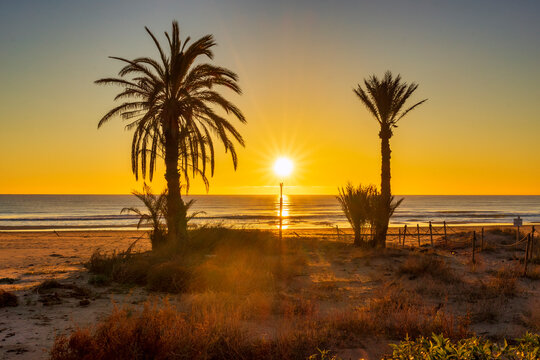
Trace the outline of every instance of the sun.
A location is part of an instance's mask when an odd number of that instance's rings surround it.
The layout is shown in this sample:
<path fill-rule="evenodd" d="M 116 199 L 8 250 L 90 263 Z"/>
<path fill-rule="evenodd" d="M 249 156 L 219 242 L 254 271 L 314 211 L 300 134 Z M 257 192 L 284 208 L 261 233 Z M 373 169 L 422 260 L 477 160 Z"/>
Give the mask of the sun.
<path fill-rule="evenodd" d="M 289 176 L 292 172 L 294 167 L 293 163 L 289 158 L 285 157 L 280 157 L 275 161 L 273 169 L 276 174 L 281 177 L 285 177 Z"/>

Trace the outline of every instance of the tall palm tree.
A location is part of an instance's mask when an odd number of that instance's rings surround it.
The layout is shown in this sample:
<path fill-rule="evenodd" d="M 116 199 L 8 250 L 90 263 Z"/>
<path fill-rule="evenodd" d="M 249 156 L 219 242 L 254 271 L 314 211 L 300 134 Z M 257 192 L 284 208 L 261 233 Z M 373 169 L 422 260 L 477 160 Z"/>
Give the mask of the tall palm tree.
<path fill-rule="evenodd" d="M 380 126 L 379 136 L 381 140 L 381 154 L 382 158 L 381 171 L 381 209 L 376 226 L 375 240 L 378 246 L 384 247 L 386 244 L 386 236 L 389 220 L 393 210 L 391 190 L 390 182 L 391 178 L 390 169 L 390 163 L 391 151 L 389 141 L 393 134 L 393 129 L 397 127 L 397 123 L 406 115 L 411 111 L 426 101 L 427 99 L 420 101 L 409 107 L 405 107 L 405 104 L 418 87 L 415 83 L 408 84 L 402 80 L 399 74 L 395 77 L 388 70 L 381 79 L 374 75 L 364 80 L 365 91 L 359 83 L 354 91 L 356 94 L 378 122 Z"/>
<path fill-rule="evenodd" d="M 167 42 L 164 48 L 149 29 L 145 28 L 157 48 L 159 55 L 158 61 L 148 57 L 141 57 L 131 60 L 118 57 L 111 57 L 125 64 L 119 72 L 117 78 L 107 78 L 96 80 L 96 84 L 117 85 L 123 88 L 114 100 L 125 99 L 123 103 L 113 108 L 99 121 L 98 128 L 113 117 L 118 116 L 127 121 L 126 129 L 134 129 L 131 154 L 132 170 L 137 179 L 140 168 L 143 179 L 148 172 L 151 181 L 155 169 L 157 156 L 163 156 L 165 164 L 165 177 L 168 189 L 167 202 L 167 224 L 169 241 L 179 243 L 187 238 L 186 220 L 181 218 L 185 208 L 181 195 L 180 175 L 187 192 L 190 176 L 201 175 L 208 188 L 207 174 L 209 168 L 212 176 L 214 172 L 214 136 L 223 144 L 226 152 L 230 152 L 235 170 L 237 165 L 235 142 L 244 147 L 244 139 L 225 116 L 230 114 L 244 124 L 245 118 L 240 109 L 214 90 L 219 86 L 232 90 L 236 94 L 241 94 L 237 74 L 225 68 L 198 61 L 202 56 L 213 60 L 212 49 L 216 44 L 212 35 L 207 35 L 188 45 L 190 38 L 181 41 L 178 23 L 174 20 L 171 33 L 164 32 Z"/>

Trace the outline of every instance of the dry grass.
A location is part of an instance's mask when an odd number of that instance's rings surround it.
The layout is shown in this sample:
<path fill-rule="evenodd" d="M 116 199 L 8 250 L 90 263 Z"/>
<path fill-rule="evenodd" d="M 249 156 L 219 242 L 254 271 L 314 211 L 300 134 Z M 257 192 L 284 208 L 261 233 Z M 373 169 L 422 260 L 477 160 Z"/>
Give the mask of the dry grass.
<path fill-rule="evenodd" d="M 239 293 L 250 293 L 254 291 L 267 291 L 275 289 L 277 281 L 288 280 L 301 272 L 307 262 L 295 244 L 289 243 L 278 243 L 272 233 L 255 230 L 235 230 L 223 228 L 202 228 L 192 232 L 190 240 L 180 252 L 169 251 L 163 249 L 149 253 L 132 253 L 129 249 L 124 252 L 106 254 L 96 251 L 86 265 L 91 273 L 101 276 L 101 282 L 107 283 L 109 279 L 121 284 L 146 286 L 148 290 L 175 293 L 187 292 L 224 291 Z"/>
<path fill-rule="evenodd" d="M 486 290 L 490 295 L 494 296 L 501 295 L 507 297 L 514 297 L 520 292 L 518 286 L 518 280 L 520 276 L 519 268 L 514 265 L 507 265 L 499 268 L 495 275 L 491 280 L 487 282 L 486 286 Z"/>
<path fill-rule="evenodd" d="M 525 312 L 523 317 L 525 325 L 532 331 L 540 332 L 540 299 L 535 299 L 530 303 L 528 308 Z"/>
<path fill-rule="evenodd" d="M 540 266 L 532 264 L 531 264 L 528 269 L 526 274 L 526 278 L 527 278 L 530 280 L 540 280 Z"/>
<path fill-rule="evenodd" d="M 399 273 L 408 275 L 414 279 L 415 278 L 429 275 L 434 278 L 444 281 L 452 281 L 457 278 L 454 272 L 444 259 L 437 255 L 433 254 L 412 254 L 401 264 L 398 270 Z"/>
<path fill-rule="evenodd" d="M 484 322 L 489 323 L 495 323 L 500 316 L 501 309 L 504 309 L 505 304 L 502 299 L 482 299 L 473 305 L 471 315 L 471 320 L 476 323 L 480 323 Z"/>
<path fill-rule="evenodd" d="M 340 336 L 346 336 L 350 339 L 357 340 L 362 337 L 372 335 L 384 336 L 394 339 L 403 338 L 407 336 L 414 337 L 422 335 L 427 336 L 433 333 L 442 334 L 451 338 L 462 338 L 469 334 L 469 322 L 467 318 L 457 318 L 446 311 L 443 303 L 436 306 L 427 305 L 418 294 L 395 286 L 384 286 L 374 298 L 365 305 L 354 310 L 335 315 L 332 326 Z"/>
<path fill-rule="evenodd" d="M 516 228 L 508 227 L 503 227 L 501 228 L 497 228 L 487 229 L 486 233 L 510 238 L 515 241 L 516 235 Z M 520 239 L 524 237 L 527 233 L 522 231 L 520 231 L 519 236 Z"/>
<path fill-rule="evenodd" d="M 313 354 L 320 343 L 324 344 L 325 335 L 317 327 L 304 324 L 283 330 L 271 338 L 256 337 L 232 315 L 214 312 L 196 313 L 188 316 L 167 303 L 159 306 L 146 304 L 143 310 L 138 312 L 130 308 L 117 309 L 106 319 L 94 328 L 82 328 L 75 331 L 68 337 L 58 336 L 51 351 L 51 360 L 133 359 L 301 359 Z"/>
<path fill-rule="evenodd" d="M 446 250 L 411 251 L 404 249 L 389 249 L 378 251 L 359 249 L 348 244 L 308 239 L 290 239 L 280 243 L 274 235 L 265 232 L 209 228 L 197 230 L 181 253 L 158 252 L 141 254 L 124 253 L 94 256 L 89 267 L 105 278 L 127 284 L 140 284 L 153 291 L 181 293 L 175 306 L 147 304 L 143 310 L 133 308 L 117 309 L 110 317 L 92 328 L 80 329 L 56 340 L 52 359 L 162 358 L 181 359 L 301 359 L 317 352 L 317 348 L 337 349 L 362 347 L 366 340 L 386 341 L 440 334 L 453 339 L 460 339 L 470 335 L 470 320 L 485 326 L 510 317 L 503 314 L 505 305 L 522 298 L 512 299 L 529 280 L 520 278 L 518 262 L 490 272 L 489 258 L 472 272 L 465 259 L 457 252 L 450 256 Z M 540 316 L 530 309 L 528 329 L 533 329 L 540 324 Z"/>
<path fill-rule="evenodd" d="M 421 295 L 424 296 L 440 299 L 447 297 L 452 288 L 448 286 L 448 283 L 437 280 L 429 276 L 430 277 L 425 277 L 420 281 L 416 281 L 413 286 L 416 292 Z"/>
<path fill-rule="evenodd" d="M 453 291 L 456 296 L 455 302 L 477 303 L 475 311 L 484 305 L 490 305 L 485 310 L 485 314 L 480 314 L 476 317 L 479 319 L 493 317 L 489 313 L 497 310 L 492 305 L 515 297 L 522 292 L 519 283 L 520 276 L 516 269 L 515 265 L 506 265 L 491 273 L 486 273 L 483 280 L 478 279 L 473 281 L 464 282 L 455 287 Z M 502 311 L 503 308 L 499 308 L 498 311 Z"/>

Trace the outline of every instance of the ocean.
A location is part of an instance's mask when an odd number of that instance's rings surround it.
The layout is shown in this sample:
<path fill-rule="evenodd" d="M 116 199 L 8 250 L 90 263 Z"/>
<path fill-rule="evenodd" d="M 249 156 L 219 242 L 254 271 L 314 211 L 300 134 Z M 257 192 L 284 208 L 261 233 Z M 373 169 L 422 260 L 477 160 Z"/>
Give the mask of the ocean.
<path fill-rule="evenodd" d="M 123 207 L 136 207 L 143 209 L 143 204 L 132 195 L 0 195 L 0 230 L 83 229 L 133 229 L 137 222 L 137 216 L 119 213 Z M 430 221 L 437 225 L 445 221 L 449 224 L 469 225 L 492 224 L 511 224 L 514 217 L 521 216 L 525 224 L 540 223 L 540 196 L 446 196 L 409 195 L 396 197 L 405 199 L 391 220 L 391 225 L 416 224 L 424 225 Z M 185 197 L 196 201 L 192 211 L 205 211 L 192 222 L 197 225 L 218 224 L 240 228 L 276 228 L 279 217 L 279 198 L 275 196 L 199 195 Z M 284 197 L 283 225 L 287 228 L 306 228 L 349 227 L 335 197 L 328 195 L 292 195 Z"/>

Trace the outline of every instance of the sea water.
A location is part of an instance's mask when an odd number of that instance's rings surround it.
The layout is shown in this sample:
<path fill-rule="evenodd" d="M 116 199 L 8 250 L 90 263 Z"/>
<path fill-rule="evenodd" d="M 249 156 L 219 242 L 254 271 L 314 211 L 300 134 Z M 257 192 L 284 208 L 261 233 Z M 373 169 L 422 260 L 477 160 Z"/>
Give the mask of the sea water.
<path fill-rule="evenodd" d="M 33 229 L 114 229 L 135 228 L 139 218 L 132 214 L 119 214 L 124 207 L 137 207 L 143 210 L 144 206 L 138 199 L 131 195 L 0 195 L 0 230 Z M 391 225 L 416 224 L 424 225 L 428 222 L 466 225 L 491 224 L 511 224 L 514 217 L 521 216 L 525 224 L 540 223 L 540 196 L 454 196 L 409 195 L 395 197 L 404 199 L 391 220 Z M 231 226 L 242 228 L 275 228 L 279 221 L 279 197 L 267 195 L 194 195 L 185 198 L 195 200 L 192 211 L 205 211 L 193 220 L 193 224 L 202 225 L 206 224 Z M 283 224 L 289 228 L 297 228 L 348 227 L 347 221 L 334 195 L 290 195 L 283 198 Z"/>

